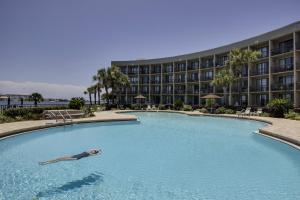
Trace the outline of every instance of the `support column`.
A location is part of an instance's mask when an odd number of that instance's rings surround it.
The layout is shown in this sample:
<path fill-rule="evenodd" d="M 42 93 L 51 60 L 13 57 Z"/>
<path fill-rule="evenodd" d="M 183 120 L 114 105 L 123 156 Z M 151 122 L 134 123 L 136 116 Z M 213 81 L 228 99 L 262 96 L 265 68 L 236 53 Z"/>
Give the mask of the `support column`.
<path fill-rule="evenodd" d="M 175 63 L 174 60 L 172 65 L 173 65 L 172 71 L 173 69 L 173 81 L 172 79 L 173 83 L 173 92 L 172 96 L 173 100 L 173 105 L 174 107 L 175 97 Z"/>
<path fill-rule="evenodd" d="M 149 69 L 148 74 L 149 72 L 148 81 L 148 91 L 149 89 L 148 94 L 148 104 L 151 104 L 151 64 L 149 64 Z"/>
<path fill-rule="evenodd" d="M 188 62 L 186 59 L 185 66 L 185 94 L 184 101 L 186 105 L 187 103 L 187 68 Z"/>
<path fill-rule="evenodd" d="M 231 107 L 232 105 L 232 83 L 230 83 L 229 86 L 229 99 L 228 100 L 230 101 L 228 102 Z M 231 50 L 229 53 L 229 61 L 231 61 Z M 232 67 L 230 63 L 230 67 L 229 65 L 230 68 L 230 71 L 232 71 Z"/>
<path fill-rule="evenodd" d="M 294 55 L 293 57 L 294 73 L 293 71 L 294 77 L 294 86 L 293 90 L 294 96 L 293 103 L 294 107 L 298 107 L 299 106 L 298 102 L 297 91 L 297 78 L 298 80 L 297 75 L 297 58 L 296 47 L 297 41 L 296 32 L 294 32 L 293 35 L 293 51 Z"/>
<path fill-rule="evenodd" d="M 140 93 L 140 65 L 138 65 L 138 94 L 137 95 L 141 94 Z"/>
<path fill-rule="evenodd" d="M 159 64 L 161 65 L 161 73 L 160 84 L 161 82 L 160 87 L 160 104 L 162 104 L 162 88 L 163 90 L 162 82 L 162 78 L 163 68 L 163 64 Z"/>
<path fill-rule="evenodd" d="M 247 79 L 248 83 L 247 88 L 247 105 L 248 107 L 251 106 L 251 102 L 249 101 L 251 101 L 250 94 L 250 68 L 252 67 L 250 62 L 248 62 L 248 70 L 247 74 L 248 72 Z M 248 46 L 248 50 L 250 50 L 250 46 Z"/>
<path fill-rule="evenodd" d="M 273 66 L 271 55 L 271 50 L 273 47 L 272 48 L 272 43 L 270 39 L 269 41 L 269 93 L 268 91 L 269 97 L 269 103 L 272 99 L 272 95 L 271 88 L 273 80 L 272 79 L 272 64 Z"/>
<path fill-rule="evenodd" d="M 201 65 L 201 57 L 199 57 L 199 61 L 198 72 L 198 76 L 199 88 L 198 97 L 199 95 L 198 99 L 199 98 L 198 102 L 199 100 L 199 108 L 201 105 L 201 69 L 200 71 Z"/>
<path fill-rule="evenodd" d="M 126 104 L 128 104 L 128 88 L 126 88 L 126 92 L 125 99 Z M 129 68 L 127 64 L 126 69 L 126 73 L 128 77 L 128 68 Z"/>
<path fill-rule="evenodd" d="M 216 56 L 214 53 L 213 58 L 213 80 L 215 80 L 216 70 Z M 213 87 L 213 93 L 215 94 L 216 93 L 216 89 L 214 85 Z"/>

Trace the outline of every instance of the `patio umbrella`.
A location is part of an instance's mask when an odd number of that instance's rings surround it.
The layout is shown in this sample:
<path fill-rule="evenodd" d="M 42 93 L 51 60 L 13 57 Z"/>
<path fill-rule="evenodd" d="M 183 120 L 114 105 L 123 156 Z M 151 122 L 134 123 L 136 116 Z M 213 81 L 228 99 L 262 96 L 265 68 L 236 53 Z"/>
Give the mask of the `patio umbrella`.
<path fill-rule="evenodd" d="M 142 95 L 137 95 L 139 96 L 133 97 L 138 100 L 138 101 L 141 108 L 141 101 L 142 99 L 146 99 L 147 98 Z"/>
<path fill-rule="evenodd" d="M 209 94 L 202 97 L 204 99 L 220 99 L 221 97 L 217 95 L 211 94 Z M 212 113 L 212 103 L 211 105 L 211 109 L 210 107 Z"/>

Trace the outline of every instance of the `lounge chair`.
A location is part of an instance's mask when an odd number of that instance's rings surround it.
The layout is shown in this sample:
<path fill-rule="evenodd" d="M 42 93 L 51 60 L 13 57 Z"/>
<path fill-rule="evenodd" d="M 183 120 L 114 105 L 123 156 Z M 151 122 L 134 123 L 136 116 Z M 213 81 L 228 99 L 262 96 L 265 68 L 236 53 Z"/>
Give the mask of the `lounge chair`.
<path fill-rule="evenodd" d="M 148 104 L 146 110 L 151 110 L 151 105 Z"/>
<path fill-rule="evenodd" d="M 250 116 L 251 112 L 251 108 L 249 107 L 247 107 L 246 110 L 242 109 L 244 110 L 238 111 L 235 113 L 239 116 L 237 117 L 242 116 L 248 116 L 246 115 Z"/>
<path fill-rule="evenodd" d="M 262 108 L 258 108 L 257 111 L 252 113 L 254 116 L 259 116 L 263 113 Z"/>
<path fill-rule="evenodd" d="M 156 106 L 154 105 L 152 105 L 152 110 L 157 110 Z"/>
<path fill-rule="evenodd" d="M 243 116 L 250 116 L 251 114 L 251 108 L 249 107 L 247 107 L 245 111 L 240 114 Z"/>

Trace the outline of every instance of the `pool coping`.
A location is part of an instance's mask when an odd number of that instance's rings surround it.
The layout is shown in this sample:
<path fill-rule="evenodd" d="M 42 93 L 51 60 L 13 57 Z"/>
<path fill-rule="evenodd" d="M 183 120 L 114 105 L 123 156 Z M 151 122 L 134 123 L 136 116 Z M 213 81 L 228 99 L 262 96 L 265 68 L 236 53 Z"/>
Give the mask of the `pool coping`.
<path fill-rule="evenodd" d="M 69 122 L 59 122 L 55 123 L 54 120 L 43 120 L 27 121 L 15 122 L 0 124 L 0 140 L 11 136 L 15 136 L 28 132 L 36 130 L 51 128 L 70 125 L 87 123 L 108 122 L 112 122 L 133 121 L 137 121 L 137 117 L 133 115 L 119 115 L 114 112 L 105 112 L 107 111 L 99 113 L 94 117 L 88 118 L 74 119 L 73 121 Z M 1 132 L 1 126 L 5 126 L 3 125 L 7 125 L 9 130 L 3 130 Z M 105 117 L 106 114 L 109 114 L 109 116 Z M 49 122 L 54 122 L 50 124 L 49 123 Z M 29 123 L 34 123 L 33 125 Z"/>
<path fill-rule="evenodd" d="M 278 121 L 284 120 L 285 121 L 290 121 L 294 123 L 296 123 L 300 126 L 300 121 L 286 119 L 276 118 L 267 117 L 251 116 L 243 116 L 241 117 L 235 114 L 212 114 L 197 112 L 186 111 L 164 110 L 120 110 L 115 112 L 120 113 L 141 112 L 159 112 L 172 113 L 185 114 L 189 116 L 198 116 L 217 117 L 230 118 L 235 119 L 246 120 L 250 120 L 262 122 L 266 123 L 267 125 L 263 127 L 258 129 L 258 131 L 254 133 L 261 135 L 271 138 L 284 143 L 291 146 L 292 147 L 297 149 L 300 150 L 300 139 L 292 138 L 294 137 L 287 136 L 282 133 L 283 131 L 280 125 L 278 125 Z M 267 130 L 271 127 L 276 127 L 278 131 L 273 131 Z M 300 127 L 297 134 L 296 129 L 294 134 L 296 135 L 298 134 L 300 138 Z"/>

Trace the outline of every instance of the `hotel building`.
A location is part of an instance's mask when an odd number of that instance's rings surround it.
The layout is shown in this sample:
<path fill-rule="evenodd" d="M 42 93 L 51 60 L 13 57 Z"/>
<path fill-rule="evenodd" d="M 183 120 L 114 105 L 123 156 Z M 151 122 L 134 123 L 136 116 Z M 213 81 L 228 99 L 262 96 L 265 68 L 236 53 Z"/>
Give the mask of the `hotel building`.
<path fill-rule="evenodd" d="M 135 103 L 134 97 L 140 94 L 146 97 L 146 102 L 153 104 L 157 104 L 172 105 L 177 99 L 181 99 L 185 104 L 196 105 L 204 104 L 203 96 L 212 93 L 223 97 L 223 87 L 212 86 L 211 81 L 214 79 L 217 72 L 224 67 L 224 63 L 228 60 L 230 51 L 235 48 L 256 50 L 262 52 L 256 62 L 243 66 L 241 72 L 241 80 L 230 85 L 228 89 L 226 102 L 230 105 L 235 105 L 259 107 L 264 107 L 272 98 L 285 98 L 290 100 L 295 107 L 299 107 L 300 103 L 300 21 L 261 35 L 231 44 L 212 49 L 194 53 L 170 57 L 142 60 L 118 61 L 112 61 L 111 64 L 119 67 L 124 74 L 128 75 L 132 87 L 122 90 L 121 101 L 122 104 L 130 104 Z"/>

